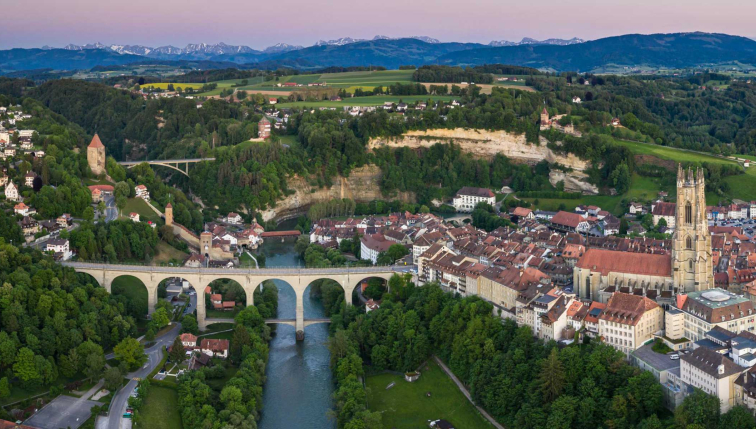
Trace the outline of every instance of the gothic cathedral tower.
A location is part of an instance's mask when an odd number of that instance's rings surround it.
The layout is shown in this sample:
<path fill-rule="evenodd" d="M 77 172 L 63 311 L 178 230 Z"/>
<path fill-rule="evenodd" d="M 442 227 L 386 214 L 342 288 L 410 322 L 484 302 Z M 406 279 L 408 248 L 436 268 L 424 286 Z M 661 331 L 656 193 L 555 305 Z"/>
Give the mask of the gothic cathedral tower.
<path fill-rule="evenodd" d="M 88 164 L 93 174 L 98 176 L 106 172 L 106 163 L 105 148 L 96 133 L 87 149 L 87 156 Z"/>
<path fill-rule="evenodd" d="M 705 184 L 703 169 L 697 169 L 695 179 L 692 170 L 688 169 L 687 176 L 679 164 L 678 167 L 676 213 L 675 230 L 673 237 L 672 266 L 674 285 L 679 293 L 684 293 L 703 290 L 714 287 L 711 242 L 706 215 Z"/>

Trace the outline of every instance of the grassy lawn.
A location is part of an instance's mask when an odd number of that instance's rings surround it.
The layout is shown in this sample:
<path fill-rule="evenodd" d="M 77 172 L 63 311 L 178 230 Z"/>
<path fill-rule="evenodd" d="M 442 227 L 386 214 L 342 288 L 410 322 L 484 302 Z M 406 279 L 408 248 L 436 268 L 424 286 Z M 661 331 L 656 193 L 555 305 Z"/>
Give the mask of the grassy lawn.
<path fill-rule="evenodd" d="M 128 219 L 131 212 L 139 213 L 140 218 L 140 222 L 144 222 L 151 221 L 155 223 L 161 224 L 162 220 L 160 216 L 141 198 L 132 198 L 127 200 L 126 204 L 121 213 L 122 218 Z"/>
<path fill-rule="evenodd" d="M 616 215 L 621 214 L 625 208 L 622 205 L 622 200 L 633 201 L 650 201 L 656 198 L 659 191 L 664 190 L 668 191 L 670 195 L 674 195 L 675 189 L 663 189 L 660 178 L 647 177 L 634 174 L 632 180 L 632 185 L 630 189 L 626 194 L 617 196 L 597 195 L 593 196 L 587 195 L 577 199 L 552 199 L 538 198 L 539 202 L 537 206 L 538 209 L 549 211 L 558 211 L 560 204 L 564 204 L 566 211 L 573 211 L 576 206 L 581 205 L 595 205 Z M 523 198 L 532 204 L 536 198 Z"/>
<path fill-rule="evenodd" d="M 207 328 L 206 333 L 210 333 L 234 328 L 234 324 L 230 323 L 210 323 L 212 324 L 208 324 Z"/>
<path fill-rule="evenodd" d="M 662 159 L 684 162 L 705 162 L 725 164 L 734 164 L 737 162 L 727 159 L 713 156 L 698 152 L 693 152 L 665 146 L 620 140 L 614 139 L 615 143 L 629 148 L 633 152 L 637 154 L 652 155 Z"/>
<path fill-rule="evenodd" d="M 226 331 L 224 332 L 217 332 L 201 336 L 202 339 L 224 339 L 231 340 L 231 339 L 233 335 L 233 331 Z"/>
<path fill-rule="evenodd" d="M 423 95 L 411 96 L 402 96 L 380 95 L 378 96 L 371 96 L 346 98 L 341 101 L 306 101 L 279 103 L 278 107 L 333 107 L 337 108 L 347 106 L 381 106 L 386 102 L 398 103 L 401 101 L 410 104 L 419 101 L 435 100 L 446 101 L 450 101 L 461 97 L 449 96 Z"/>
<path fill-rule="evenodd" d="M 181 418 L 178 407 L 178 396 L 177 391 L 169 388 L 157 386 L 151 386 L 148 396 L 145 399 L 143 408 L 141 412 L 150 429 L 182 429 Z"/>
<path fill-rule="evenodd" d="M 208 319 L 213 318 L 228 319 L 232 319 L 241 311 L 241 307 L 235 307 L 233 311 L 227 311 L 210 309 L 206 311 L 206 316 Z"/>
<path fill-rule="evenodd" d="M 206 383 L 212 388 L 219 391 L 222 390 L 226 383 L 238 372 L 238 368 L 234 367 L 227 367 L 225 372 L 224 377 L 216 379 L 207 379 Z"/>
<path fill-rule="evenodd" d="M 131 276 L 121 276 L 113 280 L 111 287 L 112 294 L 117 295 L 122 295 L 128 298 L 133 303 L 139 314 L 144 315 L 148 314 L 148 296 L 147 289 L 141 281 L 135 277 Z"/>
<path fill-rule="evenodd" d="M 159 241 L 157 247 L 157 252 L 153 260 L 154 263 L 159 264 L 167 263 L 175 259 L 183 262 L 187 258 L 188 254 L 177 249 L 162 241 Z"/>
<path fill-rule="evenodd" d="M 368 377 L 366 381 L 368 389 L 368 404 L 371 411 L 376 411 L 382 413 L 382 420 L 385 428 L 427 428 L 428 420 L 445 419 L 452 423 L 455 428 L 464 429 L 493 428 L 491 424 L 483 418 L 452 381 L 431 359 L 427 365 L 430 369 L 422 372 L 421 378 L 413 383 L 406 382 L 402 376 L 391 374 L 381 374 Z M 391 381 L 395 383 L 393 388 L 386 390 Z M 430 392 L 431 396 L 427 397 L 425 392 Z"/>

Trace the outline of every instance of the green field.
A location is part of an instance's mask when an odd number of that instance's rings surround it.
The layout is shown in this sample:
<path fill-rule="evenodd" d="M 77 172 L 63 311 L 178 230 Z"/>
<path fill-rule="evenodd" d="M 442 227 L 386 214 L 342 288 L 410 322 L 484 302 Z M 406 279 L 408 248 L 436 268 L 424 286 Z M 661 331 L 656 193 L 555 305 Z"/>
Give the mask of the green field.
<path fill-rule="evenodd" d="M 128 199 L 124 208 L 122 209 L 121 214 L 122 218 L 129 219 L 129 215 L 132 211 L 138 213 L 140 217 L 140 222 L 144 222 L 151 221 L 158 224 L 162 223 L 161 217 L 153 210 L 149 206 L 147 202 L 140 198 L 132 198 Z"/>
<path fill-rule="evenodd" d="M 147 83 L 142 87 L 147 88 L 152 87 L 158 89 L 167 90 L 169 85 L 173 85 L 175 90 L 178 90 L 179 87 L 184 89 L 191 88 L 195 90 L 198 90 L 202 88 L 204 84 L 202 83 L 173 83 L 162 82 L 158 83 Z"/>
<path fill-rule="evenodd" d="M 704 162 L 726 164 L 732 164 L 736 163 L 735 161 L 698 152 L 684 150 L 676 148 L 645 143 L 633 142 L 615 139 L 615 143 L 629 148 L 632 152 L 637 154 L 652 155 L 662 159 L 684 162 Z"/>
<path fill-rule="evenodd" d="M 142 417 L 148 428 L 153 429 L 182 429 L 181 417 L 178 406 L 178 394 L 176 390 L 160 386 L 151 386 L 143 407 L 141 411 Z"/>
<path fill-rule="evenodd" d="M 173 260 L 177 260 L 183 262 L 187 258 L 188 254 L 177 249 L 168 244 L 163 241 L 159 241 L 156 248 L 157 252 L 153 259 L 152 263 L 158 264 L 162 264 L 167 263 Z"/>
<path fill-rule="evenodd" d="M 542 210 L 551 211 L 558 211 L 560 204 L 564 204 L 566 211 L 573 211 L 576 206 L 581 205 L 595 205 L 616 215 L 623 213 L 624 209 L 622 202 L 623 200 L 632 201 L 650 201 L 656 198 L 659 191 L 665 190 L 674 196 L 675 189 L 665 188 L 661 186 L 661 179 L 657 178 L 641 176 L 634 174 L 632 180 L 632 185 L 630 189 L 626 194 L 617 196 L 599 195 L 586 195 L 576 199 L 554 199 L 538 198 L 537 208 Z M 532 204 L 537 198 L 522 198 Z"/>
<path fill-rule="evenodd" d="M 366 382 L 368 390 L 368 403 L 370 410 L 382 414 L 382 420 L 385 428 L 411 429 L 428 427 L 428 420 L 446 419 L 457 429 L 493 428 L 491 424 L 485 420 L 452 381 L 432 359 L 427 362 L 428 370 L 423 369 L 420 379 L 413 383 L 406 382 L 402 376 L 391 374 L 383 374 L 367 377 Z M 396 383 L 390 390 L 385 388 L 392 382 Z M 428 391 L 432 396 L 425 396 Z"/>
<path fill-rule="evenodd" d="M 278 107 L 313 107 L 311 108 L 326 107 L 363 106 L 381 106 L 386 102 L 399 103 L 400 101 L 409 104 L 419 101 L 435 100 L 448 102 L 460 98 L 452 96 L 437 96 L 433 95 L 413 96 L 399 96 L 381 95 L 379 96 L 373 96 L 346 98 L 341 101 L 307 101 L 279 103 Z"/>
<path fill-rule="evenodd" d="M 141 281 L 135 277 L 131 276 L 121 276 L 113 280 L 111 287 L 111 293 L 115 295 L 121 295 L 127 297 L 134 305 L 139 315 L 146 315 L 148 312 L 148 296 L 147 289 Z"/>

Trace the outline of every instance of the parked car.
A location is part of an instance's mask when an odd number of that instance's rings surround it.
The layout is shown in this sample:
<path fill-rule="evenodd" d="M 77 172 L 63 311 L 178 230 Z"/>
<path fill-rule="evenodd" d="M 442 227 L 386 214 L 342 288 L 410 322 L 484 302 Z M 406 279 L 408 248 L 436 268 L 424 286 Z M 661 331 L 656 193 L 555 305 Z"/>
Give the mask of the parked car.
<path fill-rule="evenodd" d="M 670 354 L 670 359 L 673 360 L 679 360 L 679 358 L 680 358 L 678 354 L 672 354 L 671 356 Z"/>

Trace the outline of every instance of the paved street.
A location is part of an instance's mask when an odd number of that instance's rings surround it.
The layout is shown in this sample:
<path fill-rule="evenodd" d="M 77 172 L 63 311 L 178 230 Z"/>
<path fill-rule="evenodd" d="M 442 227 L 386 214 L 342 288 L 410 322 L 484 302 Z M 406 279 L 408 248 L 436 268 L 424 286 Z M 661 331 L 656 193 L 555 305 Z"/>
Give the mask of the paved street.
<path fill-rule="evenodd" d="M 101 405 L 103 403 L 87 400 L 103 387 L 104 382 L 102 380 L 83 395 L 81 398 L 77 398 L 65 395 L 60 395 L 25 422 L 26 425 L 41 429 L 77 428 L 87 420 L 91 414 L 91 408 L 96 405 Z"/>
<path fill-rule="evenodd" d="M 115 204 L 115 200 L 114 196 L 106 196 L 103 200 L 106 206 L 105 213 L 105 217 L 104 221 L 107 223 L 116 220 L 118 216 L 118 210 Z"/>
<path fill-rule="evenodd" d="M 148 357 L 147 363 L 141 368 L 129 374 L 130 381 L 125 387 L 118 391 L 112 401 L 106 427 L 108 429 L 120 429 L 121 422 L 123 414 L 126 410 L 129 396 L 136 387 L 137 383 L 136 378 L 142 379 L 146 377 L 157 367 L 161 360 L 161 350 L 171 345 L 180 332 L 181 325 L 177 323 L 170 331 L 156 340 L 156 344 L 145 350 Z"/>

